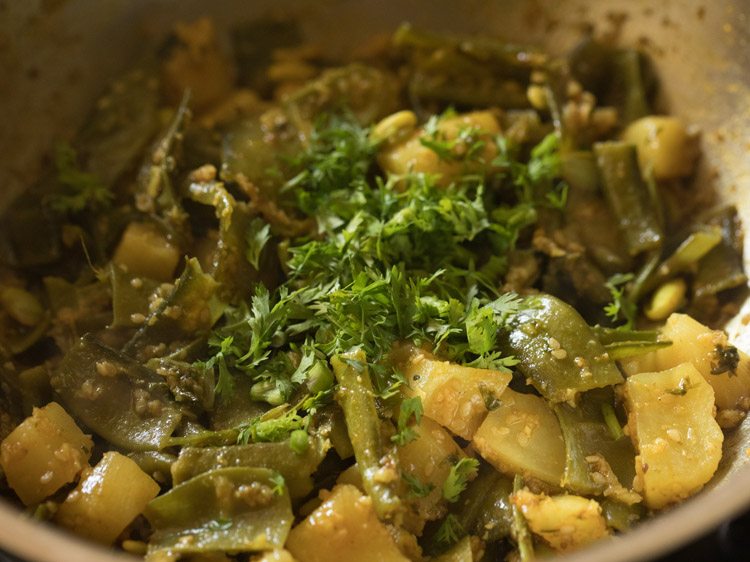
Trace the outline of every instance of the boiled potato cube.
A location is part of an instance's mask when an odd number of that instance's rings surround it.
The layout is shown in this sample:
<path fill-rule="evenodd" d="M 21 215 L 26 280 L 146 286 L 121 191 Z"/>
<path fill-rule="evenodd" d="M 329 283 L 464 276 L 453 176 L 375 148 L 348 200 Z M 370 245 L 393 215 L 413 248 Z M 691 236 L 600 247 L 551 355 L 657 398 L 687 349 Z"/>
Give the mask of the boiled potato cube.
<path fill-rule="evenodd" d="M 518 393 L 507 388 L 500 398 L 499 406 L 488 415 L 475 434 L 472 443 L 481 456 L 500 471 L 510 475 L 519 473 L 527 477 L 532 477 L 556 486 L 560 484 L 565 466 L 566 455 L 564 442 L 558 419 L 543 398 L 535 395 Z"/>
<path fill-rule="evenodd" d="M 452 117 L 443 117 L 438 123 L 434 133 L 428 133 L 423 128 L 416 131 L 400 143 L 384 145 L 379 152 L 378 161 L 381 167 L 388 173 L 401 176 L 411 173 L 437 174 L 439 185 L 447 185 L 465 173 L 481 173 L 489 169 L 496 152 L 493 136 L 501 131 L 497 119 L 491 111 L 478 111 Z M 436 141 L 449 150 L 451 156 L 441 155 L 422 142 Z M 472 149 L 479 147 L 478 153 L 468 154 Z M 466 141 L 460 140 L 462 136 L 467 137 Z"/>
<path fill-rule="evenodd" d="M 427 417 L 422 417 L 417 431 L 419 436 L 414 440 L 402 446 L 398 450 L 401 471 L 419 480 L 422 485 L 433 486 L 433 490 L 427 495 L 416 499 L 415 503 L 420 516 L 426 520 L 438 519 L 445 512 L 442 489 L 442 485 L 448 476 L 452 465 L 465 456 L 450 434 L 437 423 Z"/>
<path fill-rule="evenodd" d="M 131 274 L 165 282 L 173 280 L 174 272 L 180 258 L 180 251 L 156 226 L 148 223 L 133 222 L 128 225 L 113 256 L 114 263 L 125 268 Z"/>
<path fill-rule="evenodd" d="M 687 176 L 692 173 L 699 153 L 698 136 L 694 133 L 689 131 L 679 118 L 671 116 L 646 116 L 629 125 L 623 134 L 623 140 L 636 146 L 640 168 L 644 170 L 651 169 L 656 180 L 671 179 Z"/>
<path fill-rule="evenodd" d="M 298 562 L 328 562 L 338 560 L 365 562 L 408 562 L 409 559 L 400 552 L 384 524 L 378 520 L 369 497 L 365 496 L 352 485 L 338 485 L 330 492 L 322 494 L 324 501 L 310 516 L 292 529 L 286 544 L 286 548 Z"/>
<path fill-rule="evenodd" d="M 673 313 L 668 319 L 662 331 L 662 338 L 672 341 L 672 345 L 642 356 L 622 361 L 622 367 L 629 376 L 642 372 L 652 372 L 670 369 L 684 362 L 689 362 L 697 369 L 714 390 L 716 406 L 721 409 L 747 409 L 750 402 L 750 357 L 740 350 L 736 350 L 737 365 L 735 370 L 716 373 L 722 369 L 721 358 L 722 350 L 734 352 L 736 348 L 732 348 L 728 342 L 726 333 L 719 330 L 712 330 L 685 314 Z"/>
<path fill-rule="evenodd" d="M 625 393 L 628 412 L 628 426 L 638 453 L 636 460 L 636 491 L 642 488 L 646 503 L 650 508 L 657 509 L 684 499 L 697 492 L 713 475 L 721 458 L 723 434 L 713 416 L 714 402 L 714 391 L 692 364 L 684 363 L 674 368 L 659 372 L 637 374 L 628 378 L 625 385 Z"/>
<path fill-rule="evenodd" d="M 99 463 L 82 478 L 78 485 L 68 496 L 60 506 L 55 516 L 56 522 L 80 535 L 110 545 L 117 537 L 144 509 L 147 503 L 158 495 L 160 488 L 156 482 L 138 467 L 133 460 L 117 452 L 106 452 Z"/>
<path fill-rule="evenodd" d="M 572 550 L 609 535 L 601 507 L 595 500 L 573 495 L 547 496 L 543 494 L 534 494 L 525 488 L 511 495 L 511 500 L 522 512 L 532 532 L 541 537 L 554 549 L 558 551 Z"/>
<path fill-rule="evenodd" d="M 92 439 L 79 429 L 75 422 L 58 403 L 53 402 L 42 408 L 34 408 L 31 416 L 27 418 L 4 439 L 0 448 L 0 461 L 10 486 L 26 505 L 38 503 L 55 492 L 66 484 L 74 481 L 83 468 L 87 465 L 93 445 Z"/>
<path fill-rule="evenodd" d="M 411 393 L 421 398 L 425 415 L 441 424 L 455 434 L 469 441 L 488 413 L 487 403 L 498 399 L 505 389 L 511 378 L 510 374 L 492 370 L 466 367 L 437 359 L 423 350 L 411 347 L 397 351 L 396 357 L 405 358 L 401 361 L 399 367 L 409 383 Z"/>

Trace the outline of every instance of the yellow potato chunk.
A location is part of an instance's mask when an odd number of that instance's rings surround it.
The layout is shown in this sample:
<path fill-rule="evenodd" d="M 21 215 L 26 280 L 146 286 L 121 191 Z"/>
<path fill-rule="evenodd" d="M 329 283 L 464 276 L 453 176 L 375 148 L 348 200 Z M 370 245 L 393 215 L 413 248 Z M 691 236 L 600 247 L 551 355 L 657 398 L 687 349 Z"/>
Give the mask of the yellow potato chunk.
<path fill-rule="evenodd" d="M 221 49 L 217 32 L 211 19 L 204 17 L 191 22 L 178 22 L 174 28 L 176 44 L 171 50 L 162 66 L 162 83 L 165 96 L 171 105 L 177 105 L 186 90 L 191 92 L 191 108 L 197 111 L 201 111 L 225 98 L 230 92 L 233 86 L 236 72 L 231 60 Z"/>
<path fill-rule="evenodd" d="M 439 518 L 445 512 L 442 490 L 442 486 L 447 477 L 453 464 L 465 455 L 449 433 L 433 420 L 423 416 L 417 429 L 418 437 L 414 440 L 400 447 L 398 451 L 400 466 L 402 472 L 416 478 L 424 485 L 431 485 L 435 488 L 426 496 L 414 500 L 419 514 L 425 521 Z"/>
<path fill-rule="evenodd" d="M 475 434 L 472 443 L 482 457 L 500 471 L 510 475 L 518 473 L 535 478 L 556 486 L 560 484 L 563 474 L 566 456 L 564 440 L 557 417 L 543 398 L 535 395 L 518 393 L 507 388 L 500 398 L 499 406 L 488 415 Z"/>
<path fill-rule="evenodd" d="M 133 460 L 117 452 L 106 452 L 99 463 L 83 477 L 76 488 L 71 492 L 60 506 L 55 516 L 55 522 L 82 536 L 106 544 L 111 544 L 117 537 L 144 509 L 147 503 L 159 494 L 160 486 L 137 466 Z"/>
<path fill-rule="evenodd" d="M 623 140 L 636 146 L 640 168 L 644 170 L 651 169 L 656 180 L 663 180 L 689 176 L 692 172 L 699 154 L 698 137 L 689 131 L 679 118 L 671 116 L 648 116 L 635 121 L 627 127 L 623 134 Z"/>
<path fill-rule="evenodd" d="M 483 173 L 489 170 L 497 151 L 492 137 L 501 131 L 497 119 L 491 111 L 478 111 L 469 113 L 440 119 L 434 132 L 426 132 L 423 127 L 415 131 L 400 142 L 387 144 L 382 147 L 378 155 L 378 163 L 388 174 L 403 175 L 410 173 L 438 174 L 438 185 L 447 185 L 465 173 Z M 445 149 L 445 154 L 440 154 L 436 150 L 424 144 L 434 142 Z"/>
<path fill-rule="evenodd" d="M 429 417 L 464 439 L 470 440 L 488 413 L 487 403 L 497 399 L 502 394 L 511 378 L 511 374 L 492 370 L 467 367 L 439 360 L 424 350 L 409 346 L 405 346 L 395 352 L 396 362 L 409 383 L 411 393 L 421 398 L 425 416 Z"/>
<path fill-rule="evenodd" d="M 684 363 L 666 371 L 633 375 L 626 380 L 625 391 L 629 429 L 638 453 L 636 457 L 636 491 L 642 490 L 647 506 L 657 509 L 682 500 L 697 492 L 710 480 L 717 468 L 722 454 L 723 433 L 713 416 L 714 391 L 692 364 Z"/>
<path fill-rule="evenodd" d="M 629 376 L 639 373 L 667 370 L 686 362 L 690 362 L 713 388 L 716 406 L 721 409 L 747 409 L 750 402 L 750 357 L 740 350 L 736 350 L 738 361 L 735 369 L 731 371 L 717 372 L 728 365 L 722 364 L 722 352 L 726 353 L 730 346 L 725 332 L 718 330 L 712 330 L 685 314 L 674 313 L 668 318 L 660 337 L 673 342 L 671 346 L 637 357 L 622 361 L 622 367 Z"/>
<path fill-rule="evenodd" d="M 543 494 L 534 494 L 525 488 L 511 495 L 511 501 L 520 509 L 527 521 L 531 531 L 542 538 L 556 551 L 566 551 L 575 549 L 609 535 L 601 507 L 595 500 L 573 495 L 547 496 Z"/>
<path fill-rule="evenodd" d="M 322 496 L 325 501 L 309 517 L 292 529 L 286 544 L 286 548 L 298 562 L 328 562 L 338 560 L 348 560 L 360 562 L 408 562 L 409 559 L 400 552 L 384 524 L 378 520 L 369 497 L 365 496 L 352 485 L 338 485 L 330 492 Z"/>
<path fill-rule="evenodd" d="M 93 444 L 92 440 L 79 429 L 75 422 L 58 403 L 53 402 L 42 408 L 34 408 L 31 416 L 27 418 L 4 439 L 0 448 L 0 461 L 10 486 L 27 506 L 38 503 L 68 483 L 73 482 L 88 462 Z"/>
<path fill-rule="evenodd" d="M 125 268 L 131 274 L 165 282 L 173 280 L 174 272 L 180 258 L 180 250 L 170 241 L 153 225 L 145 223 L 132 222 L 125 230 L 113 257 L 114 263 Z"/>

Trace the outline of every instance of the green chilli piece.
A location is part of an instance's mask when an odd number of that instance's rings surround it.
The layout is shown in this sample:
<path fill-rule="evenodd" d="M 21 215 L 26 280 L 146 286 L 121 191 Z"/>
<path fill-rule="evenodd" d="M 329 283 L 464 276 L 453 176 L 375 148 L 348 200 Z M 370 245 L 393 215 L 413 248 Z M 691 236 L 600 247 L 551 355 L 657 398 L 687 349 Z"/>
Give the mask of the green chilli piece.
<path fill-rule="evenodd" d="M 506 354 L 512 354 L 519 362 L 517 368 L 546 399 L 556 403 L 574 399 L 578 393 L 623 382 L 623 377 L 592 329 L 575 309 L 561 300 L 550 295 L 540 294 L 524 299 L 521 311 L 510 320 L 509 325 L 501 335 Z"/>
<path fill-rule="evenodd" d="M 161 449 L 167 445 L 170 437 L 181 421 L 182 415 L 169 390 L 164 378 L 127 356 L 106 346 L 90 335 L 86 335 L 66 355 L 51 379 L 53 388 L 68 411 L 98 435 L 117 447 L 130 451 L 139 451 Z"/>
<path fill-rule="evenodd" d="M 365 355 L 361 349 L 347 354 L 334 356 L 331 361 L 334 373 L 339 385 L 336 396 L 343 411 L 348 432 L 362 478 L 364 489 L 372 499 L 376 513 L 382 518 L 392 518 L 402 507 L 397 489 L 399 478 L 387 478 L 390 471 L 398 475 L 398 468 L 396 452 L 383 435 L 376 407 L 374 394 Z"/>
<path fill-rule="evenodd" d="M 663 233 L 648 187 L 641 174 L 637 159 L 635 146 L 630 144 L 618 141 L 609 141 L 594 144 L 593 148 L 602 182 L 602 186 L 608 203 L 617 221 L 619 229 L 623 235 L 629 254 L 634 256 L 643 252 L 661 247 L 663 240 Z"/>
<path fill-rule="evenodd" d="M 283 547 L 290 530 L 293 520 L 290 497 L 282 479 L 277 472 L 265 468 L 231 467 L 218 469 L 202 474 L 173 488 L 165 494 L 154 499 L 147 505 L 144 514 L 155 531 L 149 542 L 147 559 L 158 559 L 155 555 L 163 551 L 182 554 L 194 554 L 220 551 L 239 552 L 253 552 Z"/>

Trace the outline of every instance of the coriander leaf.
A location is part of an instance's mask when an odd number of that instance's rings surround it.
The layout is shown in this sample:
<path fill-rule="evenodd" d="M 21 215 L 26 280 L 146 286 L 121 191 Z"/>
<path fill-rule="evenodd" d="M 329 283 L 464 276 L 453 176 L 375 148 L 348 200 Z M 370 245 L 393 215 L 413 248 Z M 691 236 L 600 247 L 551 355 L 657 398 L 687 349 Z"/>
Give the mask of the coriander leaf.
<path fill-rule="evenodd" d="M 259 442 L 276 442 L 286 440 L 294 430 L 302 429 L 304 424 L 303 418 L 299 416 L 296 410 L 293 409 L 280 417 L 264 419 L 262 416 L 254 419 L 247 424 L 241 427 L 237 440 L 238 444 L 245 444 Z"/>
<path fill-rule="evenodd" d="M 443 496 L 447 501 L 452 503 L 456 502 L 468 484 L 477 474 L 479 463 L 476 459 L 466 457 L 461 459 L 451 467 L 450 471 L 443 485 Z"/>
<path fill-rule="evenodd" d="M 259 218 L 256 218 L 251 221 L 245 234 L 246 242 L 246 259 L 256 270 L 259 269 L 259 263 L 262 252 L 270 238 L 270 224 Z"/>
<path fill-rule="evenodd" d="M 314 348 L 308 343 L 303 349 L 303 354 L 300 360 L 299 364 L 290 378 L 293 383 L 302 384 L 306 380 L 309 373 L 315 362 L 316 358 Z"/>
<path fill-rule="evenodd" d="M 56 171 L 59 190 L 51 195 L 48 200 L 50 207 L 54 210 L 61 213 L 75 213 L 87 210 L 100 210 L 108 207 L 112 203 L 113 195 L 97 176 L 82 170 L 79 166 L 75 150 L 69 144 L 61 143 L 56 146 L 54 157 L 54 164 Z"/>
<path fill-rule="evenodd" d="M 413 475 L 407 473 L 403 473 L 402 476 L 404 480 L 407 484 L 409 489 L 409 496 L 416 498 L 421 498 L 430 494 L 435 487 L 433 484 L 429 483 L 426 484 L 421 482 L 419 478 Z"/>
<path fill-rule="evenodd" d="M 605 284 L 611 295 L 612 301 L 603 308 L 605 313 L 614 323 L 623 319 L 625 323 L 617 328 L 624 330 L 629 330 L 633 327 L 637 310 L 636 304 L 629 299 L 626 293 L 625 287 L 634 277 L 632 273 L 623 274 L 619 273 L 609 278 Z"/>
<path fill-rule="evenodd" d="M 272 489 L 273 493 L 280 496 L 284 494 L 286 488 L 286 484 L 283 475 L 277 472 L 273 474 L 270 478 L 271 481 L 274 485 Z"/>
<path fill-rule="evenodd" d="M 397 429 L 397 433 L 391 437 L 391 441 L 400 446 L 407 444 L 417 438 L 418 434 L 411 424 L 412 417 L 414 421 L 412 425 L 419 425 L 423 412 L 423 406 L 420 397 L 415 397 L 404 399 L 401 404 L 398 418 Z"/>
<path fill-rule="evenodd" d="M 472 353 L 479 355 L 489 352 L 495 346 L 497 331 L 499 327 L 495 320 L 495 315 L 491 308 L 487 307 L 483 307 L 479 308 L 476 300 L 474 300 L 466 319 L 466 330 L 469 349 Z"/>
<path fill-rule="evenodd" d="M 447 547 L 452 545 L 459 541 L 465 534 L 462 524 L 454 514 L 448 514 L 442 522 L 435 535 L 437 542 L 443 546 Z"/>

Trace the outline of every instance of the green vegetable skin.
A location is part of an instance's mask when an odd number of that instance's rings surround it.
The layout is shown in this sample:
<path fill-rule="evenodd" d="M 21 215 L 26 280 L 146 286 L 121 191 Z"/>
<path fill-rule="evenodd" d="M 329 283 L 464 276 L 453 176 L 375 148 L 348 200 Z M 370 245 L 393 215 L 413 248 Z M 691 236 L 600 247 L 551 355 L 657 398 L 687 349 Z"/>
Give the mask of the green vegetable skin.
<path fill-rule="evenodd" d="M 53 388 L 67 409 L 94 432 L 114 445 L 127 450 L 138 451 L 163 448 L 183 417 L 162 378 L 132 359 L 100 343 L 93 336 L 84 336 L 76 347 L 68 352 L 52 380 Z"/>
<path fill-rule="evenodd" d="M 513 354 L 519 361 L 517 368 L 545 398 L 553 402 L 571 401 L 578 393 L 623 382 L 623 377 L 592 330 L 574 308 L 559 299 L 548 294 L 525 298 L 523 308 L 511 321 L 507 332 L 502 334 L 501 338 L 508 353 Z"/>
<path fill-rule="evenodd" d="M 609 141 L 601 143 L 596 143 L 593 147 L 601 177 L 605 195 L 618 223 L 619 228 L 624 237 L 628 251 L 632 255 L 659 248 L 663 241 L 663 235 L 654 205 L 650 198 L 647 186 L 639 170 L 635 146 L 619 141 Z"/>
<path fill-rule="evenodd" d="M 616 438 L 604 418 L 603 407 L 610 406 L 614 403 L 613 392 L 608 388 L 589 391 L 581 396 L 576 408 L 564 403 L 555 405 L 554 410 L 560 422 L 566 447 L 566 465 L 562 483 L 564 487 L 582 495 L 591 495 L 602 494 L 606 488 L 605 483 L 592 477 L 593 468 L 587 459 L 598 454 L 606 460 L 620 484 L 625 487 L 629 487 L 635 475 L 635 452 L 629 438 L 621 433 Z"/>
<path fill-rule="evenodd" d="M 348 432 L 359 468 L 365 490 L 371 496 L 378 517 L 389 518 L 394 517 L 402 509 L 398 491 L 398 478 L 388 478 L 397 473 L 397 461 L 394 449 L 387 446 L 382 434 L 381 423 L 377 414 L 372 386 L 365 356 L 361 350 L 344 356 L 335 356 L 331 361 L 335 376 L 339 384 L 337 396 L 345 416 Z"/>
<path fill-rule="evenodd" d="M 220 447 L 185 447 L 181 450 L 178 458 L 171 468 L 172 478 L 175 484 L 180 484 L 196 476 L 215 469 L 234 466 L 257 467 L 272 469 L 284 477 L 290 496 L 294 499 L 303 498 L 313 490 L 312 474 L 322 459 L 324 454 L 322 443 L 317 443 L 302 454 L 295 453 L 290 447 L 289 442 L 279 442 L 277 443 L 258 443 Z"/>
<path fill-rule="evenodd" d="M 283 481 L 276 472 L 263 468 L 231 467 L 209 471 L 177 486 L 149 503 L 144 514 L 155 530 L 149 544 L 149 554 L 166 551 L 188 554 L 221 551 L 248 552 L 260 551 L 282 547 L 291 528 L 293 519 L 289 496 Z"/>

